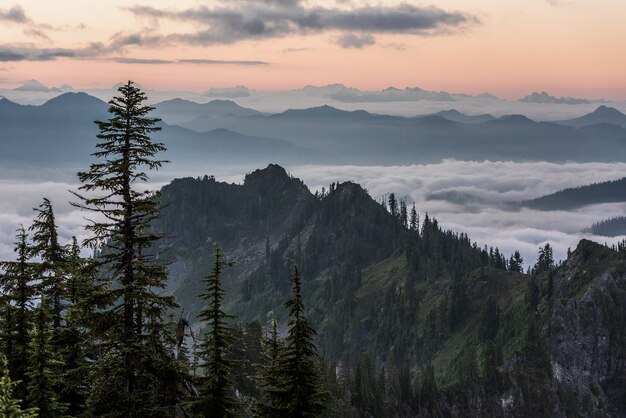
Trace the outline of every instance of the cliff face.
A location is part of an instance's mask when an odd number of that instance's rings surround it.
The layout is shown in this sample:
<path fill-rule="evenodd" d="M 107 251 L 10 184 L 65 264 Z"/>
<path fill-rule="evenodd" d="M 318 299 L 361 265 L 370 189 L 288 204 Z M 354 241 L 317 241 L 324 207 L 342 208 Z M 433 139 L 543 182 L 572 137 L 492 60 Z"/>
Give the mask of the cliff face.
<path fill-rule="evenodd" d="M 457 388 L 444 392 L 437 413 L 442 416 L 467 416 L 468 410 L 472 416 L 527 417 L 626 417 L 626 258 L 613 250 L 584 239 L 560 267 L 537 278 L 542 292 L 542 299 L 534 317 L 538 325 L 538 331 L 524 347 L 507 360 L 502 368 L 502 383 L 498 389 L 488 388 L 482 383 L 468 388 Z M 460 410 L 459 405 L 466 405 Z"/>
<path fill-rule="evenodd" d="M 620 260 L 611 250 L 589 241 L 581 241 L 577 249 L 554 277 L 555 297 L 550 318 L 545 331 L 547 345 L 550 357 L 555 385 L 574 395 L 572 400 L 579 412 L 586 416 L 626 416 L 626 276 L 624 260 Z"/>

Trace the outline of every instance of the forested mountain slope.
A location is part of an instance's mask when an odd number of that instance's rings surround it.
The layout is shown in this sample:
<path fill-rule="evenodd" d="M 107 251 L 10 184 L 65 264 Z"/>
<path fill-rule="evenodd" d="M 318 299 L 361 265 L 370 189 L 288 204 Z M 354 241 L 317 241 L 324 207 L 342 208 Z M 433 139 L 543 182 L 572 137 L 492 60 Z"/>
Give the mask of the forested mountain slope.
<path fill-rule="evenodd" d="M 164 208 L 157 228 L 168 234 L 163 256 L 170 264 L 170 287 L 192 319 L 197 309 L 198 279 L 209 271 L 212 249 L 206 238 L 213 237 L 237 265 L 226 277 L 226 307 L 241 322 L 256 320 L 265 323 L 271 311 L 283 325 L 285 318 L 281 304 L 288 292 L 291 262 L 299 264 L 304 279 L 303 290 L 309 317 L 318 332 L 318 347 L 325 360 L 339 369 L 339 389 L 357 416 L 570 416 L 573 410 L 585 415 L 624 416 L 623 393 L 624 366 L 625 270 L 623 248 L 618 252 L 584 240 L 563 266 L 555 267 L 547 248 L 529 276 L 518 272 L 522 269 L 495 249 L 479 248 L 464 235 L 440 230 L 436 220 L 426 217 L 413 229 L 399 208 L 386 207 L 373 200 L 359 185 L 352 183 L 333 184 L 325 193 L 313 195 L 300 180 L 290 177 L 281 167 L 273 165 L 248 175 L 242 185 L 220 183 L 211 178 L 177 180 L 163 189 Z"/>

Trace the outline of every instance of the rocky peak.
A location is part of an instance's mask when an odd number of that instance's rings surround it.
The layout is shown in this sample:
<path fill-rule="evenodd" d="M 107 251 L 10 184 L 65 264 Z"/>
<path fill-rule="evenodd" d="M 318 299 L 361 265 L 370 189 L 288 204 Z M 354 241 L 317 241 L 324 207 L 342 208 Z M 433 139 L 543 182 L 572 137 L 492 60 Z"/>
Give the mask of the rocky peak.
<path fill-rule="evenodd" d="M 250 190 L 255 190 L 262 194 L 273 193 L 284 193 L 288 191 L 304 191 L 308 192 L 308 188 L 303 183 L 300 179 L 290 176 L 282 166 L 275 164 L 269 164 L 266 168 L 257 170 L 245 176 L 244 183 L 244 187 Z"/>

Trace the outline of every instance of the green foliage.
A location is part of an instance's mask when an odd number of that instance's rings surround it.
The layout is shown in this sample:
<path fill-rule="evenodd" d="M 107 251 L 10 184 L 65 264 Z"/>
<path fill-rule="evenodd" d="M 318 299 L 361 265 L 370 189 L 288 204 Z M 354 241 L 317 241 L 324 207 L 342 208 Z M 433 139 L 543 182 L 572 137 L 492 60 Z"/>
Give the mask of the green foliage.
<path fill-rule="evenodd" d="M 523 261 L 524 261 L 519 252 L 520 251 L 515 251 L 511 256 L 509 260 L 509 271 L 520 273 L 523 273 Z"/>
<path fill-rule="evenodd" d="M 483 341 L 488 341 L 494 339 L 498 332 L 499 326 L 499 307 L 493 295 L 489 295 L 482 309 L 480 323 L 479 338 Z"/>
<path fill-rule="evenodd" d="M 329 396 L 324 387 L 315 345 L 313 339 L 316 333 L 307 320 L 301 292 L 301 278 L 298 270 L 295 266 L 292 284 L 293 298 L 284 304 L 289 312 L 288 334 L 285 340 L 285 346 L 279 357 L 279 369 L 280 383 L 273 404 L 280 407 L 275 416 L 279 417 L 290 417 L 299 418 L 319 416 L 325 407 L 325 403 Z"/>
<path fill-rule="evenodd" d="M 2 342 L 11 372 L 13 380 L 16 381 L 15 394 L 19 399 L 26 399 L 28 379 L 26 373 L 26 366 L 28 362 L 27 348 L 30 342 L 30 333 L 33 320 L 33 297 L 35 292 L 34 279 L 36 265 L 31 261 L 32 249 L 28 242 L 28 235 L 21 225 L 17 232 L 15 247 L 16 260 L 1 262 L 0 267 L 4 269 L 4 273 L 0 278 L 0 285 L 2 292 L 2 313 L 4 317 L 2 323 Z"/>
<path fill-rule="evenodd" d="M 174 299 L 159 292 L 166 284 L 167 274 L 165 269 L 155 261 L 156 255 L 149 249 L 160 237 L 152 228 L 151 223 L 158 217 L 158 193 L 138 189 L 135 183 L 148 181 L 147 169 L 158 169 L 165 161 L 155 159 L 156 154 L 166 149 L 163 145 L 151 141 L 150 134 L 159 130 L 156 119 L 147 116 L 154 108 L 143 104 L 147 96 L 130 82 L 117 89 L 120 94 L 109 102 L 110 120 L 96 122 L 99 128 L 97 151 L 92 155 L 100 161 L 92 163 L 88 171 L 77 173 L 82 184 L 75 195 L 81 200 L 75 206 L 100 216 L 85 228 L 94 234 L 86 243 L 96 248 L 103 246 L 98 258 L 100 283 L 97 307 L 89 319 L 95 342 L 95 362 L 90 379 L 94 383 L 88 401 L 93 413 L 117 416 L 142 416 L 148 414 L 165 413 L 176 391 L 169 388 L 173 383 L 164 381 L 164 376 L 178 369 L 172 354 L 173 336 L 165 318 L 167 311 L 175 307 Z"/>
<path fill-rule="evenodd" d="M 31 337 L 29 348 L 29 361 L 27 373 L 28 379 L 28 393 L 27 400 L 30 405 L 37 408 L 39 417 L 44 418 L 50 417 L 52 418 L 64 416 L 68 406 L 59 401 L 60 373 L 63 364 L 58 360 L 58 354 L 54 350 L 52 342 L 52 330 L 50 326 L 50 314 L 46 299 L 42 297 L 35 313 L 35 324 Z"/>
<path fill-rule="evenodd" d="M 200 298 L 206 301 L 207 304 L 198 317 L 207 324 L 208 331 L 203 339 L 199 344 L 199 348 L 196 354 L 201 360 L 201 365 L 205 370 L 205 374 L 199 379 L 200 389 L 199 397 L 190 401 L 189 409 L 199 416 L 210 417 L 235 417 L 240 407 L 239 403 L 235 396 L 235 383 L 233 379 L 233 369 L 239 365 L 238 361 L 228 357 L 228 350 L 235 341 L 235 328 L 227 324 L 227 320 L 233 317 L 224 312 L 222 305 L 224 297 L 221 280 L 223 269 L 233 264 L 224 260 L 222 251 L 216 246 L 214 267 L 211 274 L 203 279 L 206 289 Z"/>
<path fill-rule="evenodd" d="M 41 261 L 38 265 L 37 273 L 41 280 L 40 287 L 45 298 L 51 301 L 53 308 L 53 325 L 56 332 L 61 326 L 63 306 L 63 301 L 65 290 L 64 288 L 67 264 L 68 249 L 59 243 L 56 221 L 52 205 L 49 199 L 44 198 L 43 202 L 39 207 L 35 209 L 37 216 L 33 224 L 29 229 L 33 234 L 33 254 L 40 257 Z"/>
<path fill-rule="evenodd" d="M 549 243 L 547 243 L 539 249 L 538 258 L 537 262 L 533 268 L 532 272 L 535 276 L 543 272 L 552 270 L 555 266 L 553 255 L 553 250 Z"/>
<path fill-rule="evenodd" d="M 272 318 L 270 322 L 270 330 L 264 334 L 262 340 L 262 349 L 260 361 L 255 378 L 258 384 L 258 389 L 259 393 L 252 408 L 255 416 L 260 418 L 264 417 L 275 416 L 283 412 L 280 402 L 279 395 L 281 388 L 282 376 L 279 361 L 280 357 L 285 347 L 279 338 L 276 319 Z"/>
<path fill-rule="evenodd" d="M 34 418 L 38 416 L 36 408 L 31 408 L 24 411 L 21 407 L 22 400 L 13 398 L 13 390 L 17 382 L 12 382 L 9 373 L 7 365 L 7 361 L 5 357 L 0 357 L 0 367 L 2 373 L 0 377 L 0 415 L 4 418 Z"/>

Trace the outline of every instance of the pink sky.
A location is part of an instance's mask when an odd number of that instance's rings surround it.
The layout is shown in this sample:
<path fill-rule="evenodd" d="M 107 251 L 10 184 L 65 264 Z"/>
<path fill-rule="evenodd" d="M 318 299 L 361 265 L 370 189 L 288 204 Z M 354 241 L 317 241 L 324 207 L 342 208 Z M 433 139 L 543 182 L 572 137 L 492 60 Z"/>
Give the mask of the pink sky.
<path fill-rule="evenodd" d="M 416 86 L 426 89 L 470 93 L 490 92 L 507 98 L 517 98 L 530 92 L 546 90 L 554 95 L 626 99 L 626 48 L 622 47 L 626 36 L 626 2 L 619 0 L 506 0 L 438 1 L 434 10 L 429 3 L 418 1 L 306 1 L 294 0 L 289 7 L 267 0 L 198 1 L 194 0 L 136 2 L 121 1 L 65 0 L 62 4 L 45 0 L 22 0 L 19 5 L 3 2 L 0 7 L 0 87 L 12 87 L 33 78 L 51 86 L 68 83 L 78 88 L 109 86 L 120 80 L 133 79 L 150 88 L 202 90 L 211 87 L 242 85 L 257 89 L 274 90 L 339 83 L 363 89 Z M 214 12 L 226 9 L 258 24 L 255 11 L 260 15 L 273 14 L 274 20 L 261 22 L 264 30 L 262 36 L 253 31 L 242 35 L 228 23 L 215 18 Z M 232 62 L 219 64 L 175 63 L 120 63 L 118 58 L 171 61 L 207 59 Z M 308 14 L 322 15 L 321 28 L 293 28 L 298 18 Z M 422 25 L 423 16 L 434 19 L 433 27 L 406 28 L 407 24 Z M 41 54 L 61 52 L 69 57 L 41 60 Z M 149 12 L 131 12 L 130 7 L 150 5 Z M 210 33 L 210 40 L 200 40 L 191 36 L 203 32 Z M 416 19 L 406 23 L 407 10 L 412 10 Z M 264 65 L 244 65 L 243 61 L 264 62 Z M 141 35 L 141 42 L 132 41 L 134 35 Z M 361 15 L 374 16 L 372 23 Z M 204 10 L 208 18 L 198 18 Z"/>

